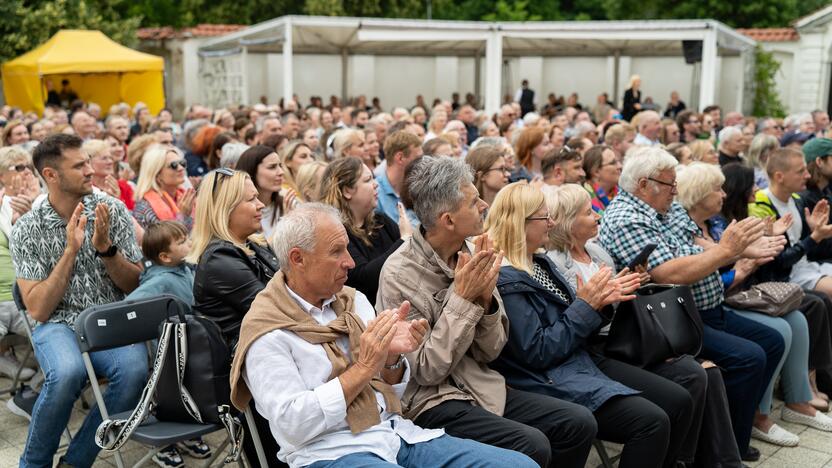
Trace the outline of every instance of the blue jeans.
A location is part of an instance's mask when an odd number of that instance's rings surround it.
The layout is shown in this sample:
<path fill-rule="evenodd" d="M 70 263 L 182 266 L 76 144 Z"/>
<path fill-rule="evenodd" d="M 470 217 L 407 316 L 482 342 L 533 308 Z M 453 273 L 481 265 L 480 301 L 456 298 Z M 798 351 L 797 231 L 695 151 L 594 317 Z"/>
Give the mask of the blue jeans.
<path fill-rule="evenodd" d="M 398 466 L 409 468 L 424 468 L 445 467 L 472 468 L 489 467 L 534 468 L 538 466 L 532 459 L 521 453 L 488 445 L 468 439 L 461 439 L 447 435 L 444 435 L 429 441 L 415 444 L 409 444 L 402 439 L 395 465 L 370 452 L 363 452 L 347 455 L 335 460 L 318 461 L 308 466 L 308 468 L 386 468 Z"/>
<path fill-rule="evenodd" d="M 732 310 L 720 307 L 700 311 L 704 326 L 703 349 L 699 357 L 713 361 L 722 369 L 734 435 L 741 455 L 747 453 L 755 410 L 757 409 L 766 388 L 781 360 L 785 346 L 783 338 L 776 330 L 741 316 Z"/>
<path fill-rule="evenodd" d="M 66 324 L 46 323 L 36 326 L 33 335 L 33 345 L 37 359 L 45 375 L 45 380 L 40 394 L 34 406 L 27 441 L 19 463 L 20 468 L 37 467 L 51 467 L 62 434 L 69 421 L 73 407 L 88 379 L 74 331 Z M 91 353 L 90 358 L 96 374 L 107 378 L 109 382 L 103 397 L 106 407 L 111 414 L 133 409 L 147 380 L 147 351 L 144 345 L 139 344 Z M 100 449 L 94 442 L 94 434 L 102 419 L 98 408 L 95 404 L 73 438 L 64 458 L 65 462 L 75 467 L 84 468 L 92 465 Z"/>

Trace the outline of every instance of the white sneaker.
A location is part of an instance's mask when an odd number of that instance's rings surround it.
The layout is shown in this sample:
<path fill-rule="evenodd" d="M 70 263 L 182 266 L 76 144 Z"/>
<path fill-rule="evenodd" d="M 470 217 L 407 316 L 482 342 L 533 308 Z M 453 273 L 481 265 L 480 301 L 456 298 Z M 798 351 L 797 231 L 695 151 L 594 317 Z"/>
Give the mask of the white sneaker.
<path fill-rule="evenodd" d="M 13 380 L 20 365 L 20 363 L 10 351 L 1 355 L 0 356 L 0 373 L 12 379 Z M 20 371 L 20 381 L 27 381 L 33 377 L 36 372 L 32 369 L 24 367 Z"/>
<path fill-rule="evenodd" d="M 784 429 L 776 424 L 773 424 L 770 428 L 768 432 L 764 432 L 756 427 L 752 427 L 751 437 L 769 443 L 780 446 L 791 447 L 797 446 L 799 442 L 799 437 L 796 435 Z"/>
<path fill-rule="evenodd" d="M 782 419 L 785 421 L 808 426 L 826 432 L 832 432 L 832 418 L 823 413 L 816 411 L 815 416 L 811 417 L 792 410 L 785 406 L 783 406 L 781 414 Z"/>

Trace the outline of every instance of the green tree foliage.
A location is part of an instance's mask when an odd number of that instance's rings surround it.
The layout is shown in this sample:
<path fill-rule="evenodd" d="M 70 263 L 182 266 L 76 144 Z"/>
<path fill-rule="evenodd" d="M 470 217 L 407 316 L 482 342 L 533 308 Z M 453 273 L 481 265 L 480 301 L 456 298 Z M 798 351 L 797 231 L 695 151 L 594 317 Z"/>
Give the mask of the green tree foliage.
<path fill-rule="evenodd" d="M 57 0 L 37 2 L 24 2 L 20 0 L 0 0 L 0 62 L 6 61 L 30 50 L 45 42 L 56 32 L 61 29 L 98 29 L 114 40 L 126 45 L 133 45 L 136 41 L 136 30 L 141 22 L 141 17 L 122 17 L 112 6 L 113 2 L 90 0 Z"/>
<path fill-rule="evenodd" d="M 753 101 L 753 115 L 760 117 L 764 116 L 783 117 L 786 115 L 785 109 L 780 99 L 775 80 L 775 77 L 781 66 L 780 62 L 775 59 L 773 53 L 765 51 L 758 45 L 755 54 L 755 68 L 754 81 L 755 85 Z"/>

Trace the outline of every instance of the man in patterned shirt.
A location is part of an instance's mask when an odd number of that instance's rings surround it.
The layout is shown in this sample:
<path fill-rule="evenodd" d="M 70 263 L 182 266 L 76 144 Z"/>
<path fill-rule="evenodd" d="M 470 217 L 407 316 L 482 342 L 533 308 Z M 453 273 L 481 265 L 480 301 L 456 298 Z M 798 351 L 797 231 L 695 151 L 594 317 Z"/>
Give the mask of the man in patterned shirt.
<path fill-rule="evenodd" d="M 51 466 L 63 431 L 69 421 L 73 404 L 88 380 L 72 326 L 77 316 L 88 307 L 118 301 L 138 286 L 141 252 L 136 243 L 130 216 L 120 200 L 92 191 L 90 157 L 81 150 L 82 140 L 74 135 L 58 134 L 46 138 L 34 151 L 33 162 L 49 189 L 48 199 L 18 220 L 12 233 L 12 257 L 22 297 L 32 318 L 39 322 L 33 333 L 33 344 L 37 358 L 45 374 L 45 382 L 34 406 L 26 445 L 19 466 Z M 108 409 L 114 413 L 131 409 L 136 403 L 146 380 L 147 366 L 145 346 L 134 345 L 90 354 L 90 358 L 97 374 L 107 378 L 109 383 L 104 399 Z M 60 462 L 70 466 L 91 466 L 100 450 L 94 443 L 94 432 L 102 420 L 98 409 L 93 407 Z"/>
<path fill-rule="evenodd" d="M 713 361 L 722 368 L 734 434 L 743 460 L 753 461 L 759 458 L 759 451 L 749 445 L 754 414 L 767 384 L 782 356 L 784 349 L 783 339 L 774 329 L 742 317 L 722 307 L 723 289 L 718 269 L 734 262 L 740 257 L 772 256 L 772 251 L 759 248 L 764 226 L 761 221 L 750 218 L 731 224 L 725 231 L 719 243 L 706 248 L 700 245 L 702 234 L 682 206 L 675 202 L 677 160 L 661 148 L 643 148 L 626 158 L 619 182 L 621 191 L 605 211 L 599 239 L 604 248 L 611 254 L 618 268 L 622 268 L 648 244 L 658 244 L 649 258 L 647 268 L 655 283 L 690 285 L 704 325 L 703 347 L 700 357 Z"/>

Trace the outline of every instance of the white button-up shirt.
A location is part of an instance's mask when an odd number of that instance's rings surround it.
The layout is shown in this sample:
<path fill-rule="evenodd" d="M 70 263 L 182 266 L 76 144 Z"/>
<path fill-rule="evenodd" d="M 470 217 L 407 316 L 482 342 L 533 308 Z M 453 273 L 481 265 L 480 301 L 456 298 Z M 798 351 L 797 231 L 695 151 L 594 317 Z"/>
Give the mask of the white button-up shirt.
<path fill-rule="evenodd" d="M 391 463 L 395 463 L 401 439 L 411 444 L 427 441 L 443 435 L 445 431 L 423 429 L 398 415 L 386 412 L 383 394 L 375 392 L 382 422 L 357 434 L 352 433 L 346 421 L 347 405 L 342 387 L 338 378 L 328 379 L 333 368 L 322 345 L 309 343 L 291 331 L 275 330 L 257 339 L 247 352 L 243 376 L 256 402 L 257 409 L 268 421 L 273 436 L 280 446 L 278 458 L 293 467 L 305 466 L 320 460 L 333 460 L 352 453 L 370 452 Z M 334 297 L 324 301 L 322 309 L 314 306 L 287 288 L 289 295 L 320 324 L 326 324 L 338 317 L 331 306 Z M 355 311 L 365 324 L 376 317 L 373 307 L 362 293 L 355 291 Z M 401 398 L 410 376 L 409 365 L 405 362 L 405 371 L 401 382 L 392 386 L 395 393 Z M 349 341 L 346 335 L 335 342 L 349 359 Z"/>

